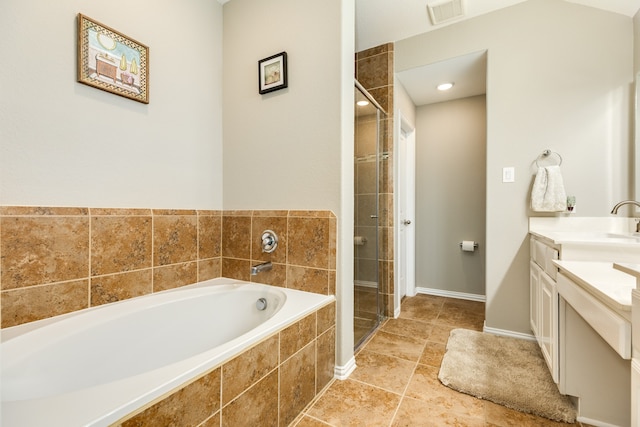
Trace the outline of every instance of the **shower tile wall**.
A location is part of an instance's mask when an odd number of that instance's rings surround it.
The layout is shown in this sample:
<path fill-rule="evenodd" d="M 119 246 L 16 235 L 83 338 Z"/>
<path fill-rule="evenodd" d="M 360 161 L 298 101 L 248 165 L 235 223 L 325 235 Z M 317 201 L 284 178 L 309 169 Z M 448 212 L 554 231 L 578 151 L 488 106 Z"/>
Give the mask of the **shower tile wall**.
<path fill-rule="evenodd" d="M 335 294 L 335 267 L 336 217 L 328 211 L 230 211 L 52 207 L 0 206 L 0 326 L 4 328 L 90 307 L 126 299 L 222 276 L 263 282 L 325 294 Z M 264 228 L 278 232 L 281 246 L 272 255 L 260 253 L 256 240 Z M 274 262 L 274 270 L 249 277 L 250 264 L 268 260 Z"/>
<path fill-rule="evenodd" d="M 380 293 L 384 303 L 384 315 L 391 318 L 394 313 L 394 263 L 393 242 L 394 238 L 393 227 L 393 121 L 394 46 L 392 42 L 356 53 L 356 78 L 363 86 L 376 100 L 387 113 L 386 117 L 381 122 L 381 130 L 382 146 L 381 151 L 382 163 L 379 180 L 379 251 L 378 256 Z"/>
<path fill-rule="evenodd" d="M 329 211 L 224 211 L 223 218 L 222 258 L 222 275 L 226 277 L 259 282 L 277 286 L 302 290 L 326 295 L 335 294 L 336 286 L 336 251 L 337 221 L 335 215 Z M 261 251 L 261 236 L 264 230 L 273 230 L 279 238 L 277 250 L 269 254 Z M 255 276 L 250 276 L 250 266 L 267 261 L 273 262 L 273 270 L 262 272 Z"/>

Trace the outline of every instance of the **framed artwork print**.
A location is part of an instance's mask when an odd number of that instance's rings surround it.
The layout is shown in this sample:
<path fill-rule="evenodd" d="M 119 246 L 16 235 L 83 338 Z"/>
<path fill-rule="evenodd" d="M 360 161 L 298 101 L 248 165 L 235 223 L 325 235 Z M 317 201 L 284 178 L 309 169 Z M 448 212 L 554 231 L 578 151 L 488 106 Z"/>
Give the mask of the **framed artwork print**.
<path fill-rule="evenodd" d="M 117 31 L 82 14 L 78 14 L 78 52 L 77 77 L 79 82 L 102 90 L 147 104 L 149 103 L 149 72 L 148 68 L 149 54 L 149 48 L 141 43 Z"/>
<path fill-rule="evenodd" d="M 259 74 L 259 93 L 263 94 L 286 88 L 288 86 L 287 73 L 287 52 L 282 52 L 261 60 L 258 62 Z"/>

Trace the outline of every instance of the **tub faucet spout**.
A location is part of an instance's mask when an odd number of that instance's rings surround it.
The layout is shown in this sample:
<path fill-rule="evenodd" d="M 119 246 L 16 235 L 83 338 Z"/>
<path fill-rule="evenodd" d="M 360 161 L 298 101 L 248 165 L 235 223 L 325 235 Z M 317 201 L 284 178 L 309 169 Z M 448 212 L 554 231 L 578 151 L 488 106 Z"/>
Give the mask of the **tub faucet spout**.
<path fill-rule="evenodd" d="M 251 267 L 250 275 L 256 275 L 261 272 L 264 271 L 268 271 L 272 269 L 272 263 L 270 262 L 265 262 Z"/>

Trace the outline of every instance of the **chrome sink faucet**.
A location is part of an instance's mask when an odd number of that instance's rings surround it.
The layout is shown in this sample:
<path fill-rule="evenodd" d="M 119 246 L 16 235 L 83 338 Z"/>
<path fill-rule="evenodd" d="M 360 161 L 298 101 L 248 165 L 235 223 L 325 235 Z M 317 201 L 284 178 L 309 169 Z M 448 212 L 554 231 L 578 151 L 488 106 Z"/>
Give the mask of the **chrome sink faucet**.
<path fill-rule="evenodd" d="M 618 211 L 620 207 L 624 205 L 631 204 L 636 206 L 640 208 L 640 202 L 633 200 L 626 200 L 618 203 L 614 206 L 611 212 L 611 214 L 617 214 Z M 636 220 L 636 232 L 640 232 L 640 221 Z"/>
<path fill-rule="evenodd" d="M 270 271 L 272 268 L 272 263 L 270 262 L 265 262 L 252 266 L 251 269 L 250 274 L 252 275 L 256 275 L 261 272 L 264 271 Z"/>

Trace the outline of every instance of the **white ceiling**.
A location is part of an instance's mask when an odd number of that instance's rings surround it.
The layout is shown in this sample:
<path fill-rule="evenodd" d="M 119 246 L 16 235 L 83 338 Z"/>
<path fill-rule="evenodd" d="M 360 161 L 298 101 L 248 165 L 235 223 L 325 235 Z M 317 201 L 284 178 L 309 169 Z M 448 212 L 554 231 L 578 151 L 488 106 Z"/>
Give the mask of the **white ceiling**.
<path fill-rule="evenodd" d="M 440 3 L 444 0 L 356 0 L 356 52 L 375 46 L 404 39 L 419 34 L 430 31 L 522 2 L 527 0 L 465 0 L 466 10 L 465 16 L 436 26 L 431 25 L 426 5 Z M 486 93 L 486 55 L 482 52 L 472 54 L 402 72 L 397 74 L 399 79 L 417 106 Z M 570 2 L 601 9 L 633 17 L 640 8 L 640 0 L 564 0 Z M 434 86 L 446 80 L 455 82 L 454 89 L 447 92 L 438 92 Z"/>

